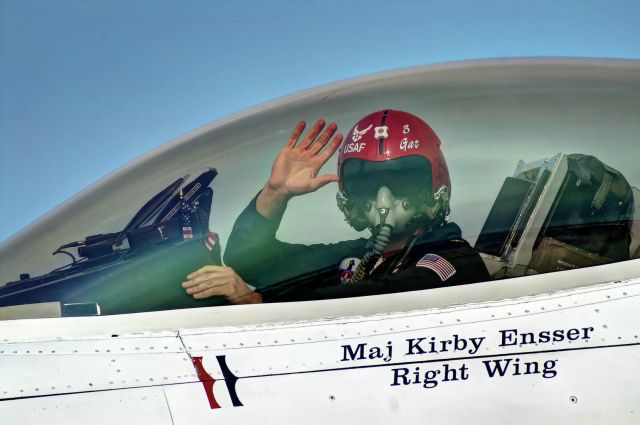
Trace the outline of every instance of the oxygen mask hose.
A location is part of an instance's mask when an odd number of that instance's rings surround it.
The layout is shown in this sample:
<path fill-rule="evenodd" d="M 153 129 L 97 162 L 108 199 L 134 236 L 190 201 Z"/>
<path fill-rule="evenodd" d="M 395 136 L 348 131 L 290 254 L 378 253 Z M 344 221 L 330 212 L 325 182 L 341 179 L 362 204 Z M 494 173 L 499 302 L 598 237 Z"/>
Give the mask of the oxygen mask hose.
<path fill-rule="evenodd" d="M 380 223 L 365 246 L 365 252 L 352 277 L 349 283 L 353 283 L 361 281 L 368 275 L 375 265 L 389 243 L 393 229 L 392 225 L 385 223 L 387 217 L 389 213 L 389 208 L 381 208 L 378 210 L 380 217 Z"/>

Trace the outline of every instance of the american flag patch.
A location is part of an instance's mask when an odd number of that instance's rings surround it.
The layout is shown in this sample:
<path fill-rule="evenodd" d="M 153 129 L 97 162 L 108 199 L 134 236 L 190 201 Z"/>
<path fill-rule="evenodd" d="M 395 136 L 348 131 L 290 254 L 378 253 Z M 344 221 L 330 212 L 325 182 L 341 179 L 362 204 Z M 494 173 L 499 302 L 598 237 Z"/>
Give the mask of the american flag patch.
<path fill-rule="evenodd" d="M 418 267 L 422 267 L 427 268 L 435 272 L 440 278 L 444 282 L 456 273 L 456 269 L 454 268 L 452 264 L 445 259 L 435 254 L 427 254 L 415 264 Z"/>
<path fill-rule="evenodd" d="M 212 251 L 216 244 L 218 243 L 219 239 L 218 235 L 216 233 L 209 231 L 207 238 L 204 239 L 204 244 L 208 251 Z"/>
<path fill-rule="evenodd" d="M 183 227 L 182 229 L 183 235 L 183 239 L 192 239 L 193 237 L 193 232 L 191 227 Z"/>

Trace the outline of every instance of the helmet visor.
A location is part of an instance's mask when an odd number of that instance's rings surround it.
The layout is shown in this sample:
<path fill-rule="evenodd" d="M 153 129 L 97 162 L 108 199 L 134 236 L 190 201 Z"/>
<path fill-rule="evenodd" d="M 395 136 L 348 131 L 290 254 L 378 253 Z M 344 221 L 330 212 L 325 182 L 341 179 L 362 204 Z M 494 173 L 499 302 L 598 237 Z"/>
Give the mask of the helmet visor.
<path fill-rule="evenodd" d="M 375 197 L 380 187 L 385 186 L 389 188 L 396 198 L 410 197 L 418 194 L 426 188 L 431 192 L 432 185 L 431 180 L 431 168 L 428 160 L 420 156 L 409 156 L 390 160 L 377 162 L 360 159 L 350 159 L 343 164 L 341 176 L 343 189 L 349 197 L 367 199 Z"/>

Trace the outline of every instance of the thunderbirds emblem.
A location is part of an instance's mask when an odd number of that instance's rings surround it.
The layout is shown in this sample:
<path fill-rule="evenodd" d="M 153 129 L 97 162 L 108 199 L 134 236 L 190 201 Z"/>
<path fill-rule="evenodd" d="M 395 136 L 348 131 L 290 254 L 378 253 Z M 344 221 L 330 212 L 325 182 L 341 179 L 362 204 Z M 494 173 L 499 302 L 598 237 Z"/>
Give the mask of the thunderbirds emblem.
<path fill-rule="evenodd" d="M 380 126 L 374 128 L 375 133 L 374 137 L 377 139 L 387 139 L 388 137 L 388 126 Z"/>
<path fill-rule="evenodd" d="M 357 125 L 356 126 L 353 131 L 352 136 L 353 143 L 354 142 L 356 142 L 361 139 L 364 134 L 369 130 L 371 129 L 372 125 L 372 124 L 363 130 L 359 131 Z"/>

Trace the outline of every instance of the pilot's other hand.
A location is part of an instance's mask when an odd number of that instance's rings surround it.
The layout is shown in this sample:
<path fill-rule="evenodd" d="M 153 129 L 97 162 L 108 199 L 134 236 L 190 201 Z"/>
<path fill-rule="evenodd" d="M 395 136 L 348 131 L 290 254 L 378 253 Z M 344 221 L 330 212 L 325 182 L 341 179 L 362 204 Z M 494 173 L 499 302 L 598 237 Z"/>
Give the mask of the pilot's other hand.
<path fill-rule="evenodd" d="M 343 137 L 340 133 L 336 134 L 337 126 L 334 122 L 325 127 L 325 120 L 318 120 L 304 138 L 300 139 L 306 124 L 303 120 L 297 124 L 284 147 L 280 151 L 273 165 L 270 177 L 267 183 L 257 199 L 257 210 L 265 217 L 273 219 L 283 212 L 287 202 L 292 197 L 312 192 L 331 182 L 338 182 L 338 176 L 334 174 L 317 175 L 321 168 L 335 152 L 339 147 Z"/>
<path fill-rule="evenodd" d="M 206 266 L 188 275 L 186 281 L 182 283 L 182 287 L 186 290 L 187 294 L 192 295 L 194 299 L 203 299 L 215 296 L 223 296 L 232 304 L 261 303 L 261 297 L 259 293 L 255 292 L 247 284 L 232 268 L 223 266 Z"/>

